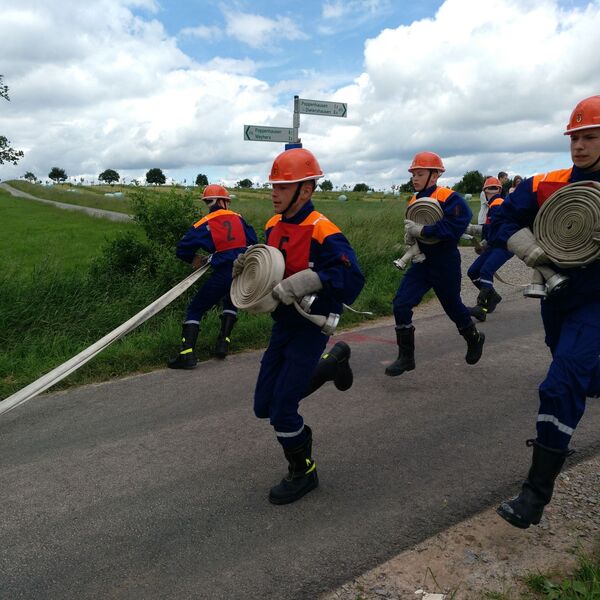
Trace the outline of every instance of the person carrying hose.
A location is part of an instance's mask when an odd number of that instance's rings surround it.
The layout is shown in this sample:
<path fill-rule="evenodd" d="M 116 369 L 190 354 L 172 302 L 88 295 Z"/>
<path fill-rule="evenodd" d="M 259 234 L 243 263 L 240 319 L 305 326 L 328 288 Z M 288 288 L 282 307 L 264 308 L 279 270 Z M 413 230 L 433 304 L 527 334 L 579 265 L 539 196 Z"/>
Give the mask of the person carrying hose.
<path fill-rule="evenodd" d="M 486 218 L 486 223 L 482 225 L 468 225 L 466 234 L 482 237 L 481 246 L 482 250 L 479 256 L 468 269 L 467 274 L 471 281 L 480 291 L 477 298 L 476 306 L 469 308 L 470 314 L 480 321 L 485 321 L 488 313 L 492 313 L 502 298 L 493 287 L 493 278 L 497 270 L 514 255 L 505 248 L 503 244 L 495 241 L 493 230 L 494 215 L 497 214 L 504 200 L 501 195 L 502 187 L 500 180 L 494 177 L 488 177 L 485 182 L 483 188 L 489 208 Z"/>
<path fill-rule="evenodd" d="M 499 239 L 530 267 L 550 266 L 567 279 L 567 285 L 541 300 L 541 313 L 545 334 L 545 341 L 550 350 L 552 358 L 546 377 L 539 387 L 539 407 L 536 425 L 537 437 L 526 442 L 533 450 L 531 466 L 518 496 L 502 503 L 497 509 L 498 515 L 519 529 L 539 524 L 544 508 L 551 500 L 555 481 L 568 455 L 570 440 L 585 410 L 586 397 L 600 396 L 600 262 L 597 258 L 588 264 L 561 268 L 552 262 L 531 231 L 537 217 L 553 194 L 568 184 L 581 181 L 600 182 L 600 94 L 582 100 L 573 110 L 564 134 L 570 137 L 572 167 L 535 176 L 522 182 L 502 205 L 497 218 Z M 593 231 L 579 244 L 600 244 L 600 223 L 586 223 Z M 557 229 L 574 227 L 573 221 L 562 219 L 552 225 Z M 596 210 L 600 199 L 598 193 L 593 204 Z"/>
<path fill-rule="evenodd" d="M 195 347 L 199 333 L 201 319 L 209 309 L 222 303 L 221 326 L 214 352 L 218 358 L 225 358 L 229 351 L 231 333 L 237 318 L 237 310 L 231 301 L 230 294 L 233 260 L 250 245 L 257 243 L 255 230 L 238 214 L 228 209 L 231 199 L 227 190 L 221 185 L 212 184 L 205 187 L 202 198 L 209 208 L 209 213 L 192 226 L 178 243 L 176 250 L 177 257 L 189 263 L 196 269 L 205 264 L 206 256 L 197 254 L 198 250 L 202 250 L 210 254 L 211 275 L 195 294 L 188 306 L 185 320 L 182 327 L 182 340 L 176 355 L 168 361 L 167 366 L 173 369 L 194 369 L 197 364 Z"/>
<path fill-rule="evenodd" d="M 433 288 L 445 312 L 456 325 L 459 332 L 467 342 L 467 351 L 465 359 L 468 364 L 474 364 L 478 362 L 482 354 L 485 335 L 477 330 L 467 307 L 463 304 L 460 294 L 461 279 L 460 258 L 458 243 L 472 217 L 472 213 L 462 196 L 447 188 L 437 186 L 437 180 L 445 170 L 441 157 L 432 152 L 420 152 L 415 155 L 409 170 L 416 193 L 409 202 L 409 206 L 418 199 L 429 197 L 438 201 L 443 211 L 443 217 L 434 224 L 422 226 L 409 220 L 405 220 L 405 232 L 408 237 L 416 240 L 426 260 L 412 264 L 404 276 L 393 300 L 393 308 L 398 349 L 398 358 L 385 369 L 385 375 L 398 376 L 415 368 L 414 349 L 415 345 L 414 338 L 415 329 L 412 323 L 413 308 L 418 305 L 427 291 Z M 439 243 L 425 243 L 437 237 Z"/>
<path fill-rule="evenodd" d="M 323 173 L 314 155 L 306 149 L 294 148 L 279 154 L 274 160 L 269 177 L 272 188 L 272 203 L 275 214 L 266 224 L 267 245 L 280 249 L 285 261 L 284 279 L 273 288 L 272 295 L 281 302 L 272 313 L 273 323 L 269 345 L 262 358 L 254 395 L 254 411 L 258 418 L 269 419 L 288 462 L 288 472 L 281 482 L 270 489 L 268 500 L 275 504 L 287 504 L 295 501 L 318 486 L 316 464 L 312 456 L 312 431 L 298 412 L 300 400 L 331 379 L 338 389 L 345 390 L 352 386 L 352 374 L 349 365 L 350 348 L 343 342 L 339 342 L 328 352 L 322 355 L 328 339 L 318 326 L 299 314 L 293 304 L 309 294 L 318 293 L 311 307 L 311 313 L 319 315 L 342 314 L 343 303 L 352 304 L 362 289 L 365 282 L 353 249 L 338 227 L 315 209 L 311 199 L 318 179 L 322 177 Z M 234 278 L 243 271 L 246 255 L 242 253 L 234 263 Z"/>

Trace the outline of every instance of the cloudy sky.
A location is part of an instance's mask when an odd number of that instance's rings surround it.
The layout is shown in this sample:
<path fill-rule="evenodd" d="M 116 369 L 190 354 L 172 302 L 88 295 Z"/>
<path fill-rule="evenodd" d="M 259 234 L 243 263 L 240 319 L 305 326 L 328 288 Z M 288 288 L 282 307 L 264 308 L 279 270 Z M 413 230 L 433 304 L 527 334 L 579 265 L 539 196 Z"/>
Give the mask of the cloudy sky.
<path fill-rule="evenodd" d="M 379 189 L 407 181 L 411 155 L 423 149 L 439 152 L 446 162 L 448 185 L 472 169 L 494 174 L 500 169 L 525 175 L 569 165 L 568 139 L 561 135 L 573 106 L 582 98 L 600 93 L 600 0 L 422 0 L 305 0 L 300 3 L 247 0 L 0 0 L 0 71 L 10 91 L 11 102 L 0 101 L 0 132 L 26 154 L 18 166 L 0 165 L 0 179 L 16 178 L 29 171 L 44 179 L 52 166 L 63 167 L 71 177 L 95 178 L 108 167 L 130 180 L 157 166 L 176 181 L 193 181 L 198 173 L 206 173 L 212 182 L 232 183 L 246 177 L 261 183 L 266 180 L 272 160 L 283 144 L 243 141 L 243 124 L 292 127 L 293 96 L 349 103 L 347 119 L 301 115 L 300 136 L 305 147 L 316 153 L 327 176 L 337 185 L 365 182 Z"/>

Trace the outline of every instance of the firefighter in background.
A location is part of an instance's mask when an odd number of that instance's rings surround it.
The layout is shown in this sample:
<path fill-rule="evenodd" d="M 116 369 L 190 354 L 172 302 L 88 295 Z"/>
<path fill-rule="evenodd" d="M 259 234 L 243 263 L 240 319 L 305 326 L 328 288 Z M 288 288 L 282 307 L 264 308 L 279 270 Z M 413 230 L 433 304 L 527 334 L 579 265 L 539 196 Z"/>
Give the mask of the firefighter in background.
<path fill-rule="evenodd" d="M 312 431 L 298 412 L 300 400 L 331 378 L 338 389 L 347 389 L 353 381 L 348 362 L 351 349 L 343 342 L 339 342 L 319 360 L 329 339 L 317 326 L 300 315 L 294 307 L 292 302 L 317 291 L 318 296 L 311 307 L 311 314 L 341 314 L 343 303 L 352 304 L 364 286 L 364 278 L 352 248 L 340 229 L 314 208 L 311 198 L 317 181 L 323 174 L 315 156 L 304 148 L 294 148 L 275 157 L 269 177 L 272 187 L 272 203 L 275 214 L 266 224 L 266 244 L 280 249 L 285 259 L 284 279 L 273 288 L 273 296 L 281 302 L 272 314 L 274 321 L 269 344 L 262 358 L 254 396 L 254 410 L 257 418 L 269 418 L 288 463 L 288 475 L 269 491 L 269 501 L 275 504 L 286 504 L 296 501 L 318 485 L 316 465 L 312 457 Z M 242 270 L 245 256 L 241 255 L 234 264 L 234 277 Z"/>
<path fill-rule="evenodd" d="M 192 226 L 179 242 L 176 251 L 177 257 L 191 264 L 194 269 L 200 268 L 207 261 L 207 256 L 197 254 L 198 249 L 210 253 L 211 275 L 198 290 L 188 306 L 185 320 L 182 329 L 182 339 L 177 355 L 168 361 L 168 367 L 175 369 L 194 369 L 197 363 L 194 349 L 197 341 L 201 319 L 209 309 L 222 302 L 221 326 L 214 353 L 217 357 L 224 358 L 229 350 L 231 333 L 237 318 L 237 311 L 230 298 L 233 262 L 238 255 L 246 250 L 248 246 L 258 242 L 254 229 L 244 221 L 242 217 L 228 208 L 231 200 L 228 192 L 223 186 L 212 184 L 205 188 L 202 198 L 209 208 L 209 213 Z"/>
<path fill-rule="evenodd" d="M 460 256 L 457 245 L 471 219 L 472 213 L 465 201 L 460 195 L 447 188 L 437 186 L 437 180 L 445 170 L 441 158 L 433 152 L 421 152 L 416 154 L 409 169 L 416 193 L 408 203 L 427 197 L 437 199 L 445 215 L 436 224 L 421 226 L 409 220 L 405 221 L 405 234 L 417 240 L 432 237 L 439 238 L 439 242 L 435 244 L 418 244 L 426 259 L 422 262 L 412 264 L 404 276 L 393 301 L 396 334 L 399 351 L 397 359 L 385 369 L 386 375 L 396 376 L 415 368 L 414 349 L 414 327 L 412 323 L 413 308 L 418 305 L 426 292 L 433 288 L 445 312 L 456 325 L 459 332 L 467 342 L 466 363 L 476 364 L 481 358 L 485 336 L 477 330 L 468 309 L 463 303 L 460 295 L 461 279 Z"/>
<path fill-rule="evenodd" d="M 494 177 L 488 177 L 484 183 L 483 190 L 489 208 L 484 225 L 469 225 L 466 230 L 467 234 L 482 236 L 482 250 L 479 256 L 468 269 L 467 274 L 473 283 L 480 291 L 477 298 L 477 305 L 469 309 L 472 316 L 481 321 L 485 321 L 488 313 L 492 313 L 502 298 L 493 287 L 493 278 L 497 270 L 514 255 L 505 248 L 504 244 L 495 241 L 493 233 L 493 226 L 494 216 L 499 210 L 504 200 L 501 195 L 502 187 L 500 180 Z"/>
<path fill-rule="evenodd" d="M 545 333 L 545 340 L 551 351 L 552 361 L 545 379 L 539 387 L 540 403 L 536 426 L 537 438 L 526 442 L 533 447 L 532 463 L 527 477 L 518 496 L 501 504 L 498 509 L 500 516 L 516 527 L 523 528 L 539 523 L 545 506 L 551 499 L 555 481 L 569 453 L 569 443 L 577 425 L 585 410 L 586 398 L 600 395 L 600 260 L 583 267 L 575 267 L 567 269 L 553 268 L 569 277 L 567 289 L 541 300 L 541 312 Z M 498 238 L 502 241 L 531 267 L 551 262 L 537 244 L 526 249 L 516 243 L 516 233 L 532 226 L 538 210 L 553 192 L 568 183 L 586 180 L 600 182 L 600 95 L 584 99 L 574 108 L 564 134 L 570 136 L 570 148 L 573 164 L 571 168 L 534 176 L 522 182 L 503 204 L 496 219 L 498 223 Z"/>

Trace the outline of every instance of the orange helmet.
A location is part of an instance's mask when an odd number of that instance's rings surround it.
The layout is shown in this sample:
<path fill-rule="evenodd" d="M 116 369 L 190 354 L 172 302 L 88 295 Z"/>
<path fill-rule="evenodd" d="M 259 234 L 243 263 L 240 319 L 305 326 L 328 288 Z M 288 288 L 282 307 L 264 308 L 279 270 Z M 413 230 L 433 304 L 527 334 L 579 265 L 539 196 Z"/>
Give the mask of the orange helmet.
<path fill-rule="evenodd" d="M 423 169 L 436 170 L 442 173 L 446 170 L 439 155 L 432 152 L 424 151 L 425 152 L 420 152 L 415 155 L 408 171 L 412 173 L 415 169 Z"/>
<path fill-rule="evenodd" d="M 485 181 L 483 187 L 483 191 L 487 188 L 494 187 L 502 188 L 502 185 L 500 181 L 495 177 L 488 177 Z"/>
<path fill-rule="evenodd" d="M 571 115 L 564 135 L 569 135 L 575 131 L 600 127 L 600 95 L 596 95 L 585 99 L 578 103 Z"/>
<path fill-rule="evenodd" d="M 214 200 L 220 199 L 224 199 L 228 201 L 231 201 L 228 191 L 222 186 L 217 184 L 212 184 L 205 187 L 203 193 L 202 198 L 205 202 L 209 203 Z"/>
<path fill-rule="evenodd" d="M 293 183 L 311 180 L 316 180 L 323 177 L 323 173 L 315 156 L 308 150 L 301 148 L 295 148 L 283 152 L 276 157 L 273 163 L 269 177 L 269 182 L 273 184 Z"/>

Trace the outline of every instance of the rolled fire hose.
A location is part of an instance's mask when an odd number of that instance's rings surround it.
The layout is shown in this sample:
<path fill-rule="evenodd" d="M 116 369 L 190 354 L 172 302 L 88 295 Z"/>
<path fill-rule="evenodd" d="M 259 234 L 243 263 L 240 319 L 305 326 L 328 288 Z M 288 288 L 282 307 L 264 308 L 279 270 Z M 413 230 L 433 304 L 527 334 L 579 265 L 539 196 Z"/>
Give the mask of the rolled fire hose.
<path fill-rule="evenodd" d="M 243 271 L 233 279 L 230 293 L 233 304 L 239 309 L 252 313 L 262 313 L 273 312 L 280 302 L 271 296 L 273 288 L 282 281 L 285 269 L 285 260 L 282 253 L 276 248 L 263 244 L 257 244 L 248 249 L 245 256 Z M 310 308 L 318 294 L 311 294 L 292 304 L 302 316 L 321 328 L 322 332 L 328 335 L 333 335 L 340 319 L 340 315 L 336 313 L 331 313 L 327 316 L 310 314 Z M 372 314 L 367 311 L 358 314 Z M 343 305 L 354 312 L 358 312 L 351 308 Z"/>
<path fill-rule="evenodd" d="M 443 212 L 438 201 L 433 198 L 426 197 L 417 200 L 408 206 L 405 217 L 419 225 L 430 225 L 434 224 L 443 218 Z M 425 261 L 425 256 L 420 250 L 419 245 L 415 240 L 412 244 L 408 244 L 404 255 L 400 258 L 393 261 L 393 263 L 398 269 L 403 270 L 412 262 L 418 263 Z M 419 238 L 418 242 L 430 245 L 440 242 L 438 238 Z"/>
<path fill-rule="evenodd" d="M 199 279 L 210 267 L 210 257 L 205 264 L 130 319 L 86 349 L 19 391 L 0 402 L 0 415 L 22 404 L 51 387 L 78 369 L 115 341 L 119 339 L 140 325 L 159 312 L 179 296 Z"/>
<path fill-rule="evenodd" d="M 593 181 L 582 181 L 566 185 L 553 194 L 543 203 L 536 216 L 533 226 L 533 233 L 539 245 L 554 264 L 562 268 L 585 266 L 600 259 L 600 184 Z M 524 293 L 531 297 L 542 297 L 564 288 L 569 276 L 557 273 L 547 264 L 535 267 L 533 281 Z"/>

